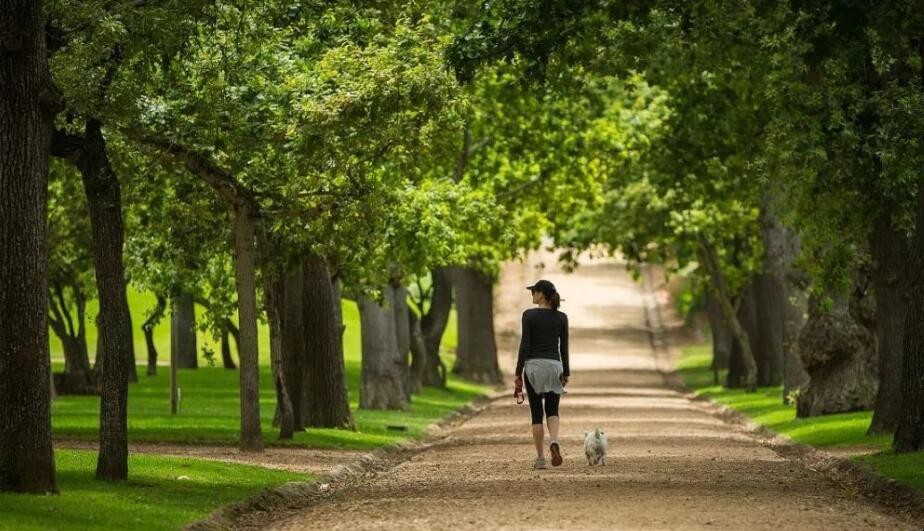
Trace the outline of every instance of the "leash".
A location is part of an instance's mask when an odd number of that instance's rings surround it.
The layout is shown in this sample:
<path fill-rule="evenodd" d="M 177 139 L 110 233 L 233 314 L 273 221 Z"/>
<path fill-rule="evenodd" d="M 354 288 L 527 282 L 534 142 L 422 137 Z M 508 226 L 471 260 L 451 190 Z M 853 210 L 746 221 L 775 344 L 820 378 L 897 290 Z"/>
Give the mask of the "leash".
<path fill-rule="evenodd" d="M 523 381 L 522 376 L 517 376 L 515 380 L 514 397 L 518 406 L 525 401 L 525 397 L 523 393 Z"/>

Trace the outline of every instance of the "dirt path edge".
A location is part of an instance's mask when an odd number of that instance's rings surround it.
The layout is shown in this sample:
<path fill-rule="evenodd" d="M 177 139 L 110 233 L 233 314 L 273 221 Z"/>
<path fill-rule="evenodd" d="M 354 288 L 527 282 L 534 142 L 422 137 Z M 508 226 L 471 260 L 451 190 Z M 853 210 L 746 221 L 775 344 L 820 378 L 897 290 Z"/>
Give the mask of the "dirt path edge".
<path fill-rule="evenodd" d="M 663 324 L 654 291 L 651 268 L 646 268 L 644 285 L 646 294 L 646 315 L 652 346 L 656 352 L 659 370 L 668 386 L 677 391 L 704 411 L 726 423 L 737 426 L 757 440 L 762 445 L 769 448 L 782 457 L 821 474 L 827 479 L 837 485 L 847 494 L 855 495 L 905 520 L 916 527 L 924 529 L 924 492 L 890 478 L 883 476 L 870 467 L 793 440 L 753 421 L 743 413 L 694 393 L 673 368 L 673 364 L 661 360 L 676 359 L 676 355 L 670 355 L 670 338 Z"/>
<path fill-rule="evenodd" d="M 205 518 L 187 524 L 183 529 L 191 531 L 202 531 L 259 529 L 272 522 L 284 519 L 293 511 L 302 510 L 333 492 L 342 490 L 391 468 L 428 449 L 436 441 L 445 437 L 445 431 L 461 424 L 483 411 L 493 401 L 507 394 L 506 390 L 495 390 L 459 408 L 428 428 L 428 436 L 418 440 L 384 446 L 335 466 L 333 470 L 310 481 L 291 482 L 275 487 L 269 487 L 247 498 L 218 508 Z"/>

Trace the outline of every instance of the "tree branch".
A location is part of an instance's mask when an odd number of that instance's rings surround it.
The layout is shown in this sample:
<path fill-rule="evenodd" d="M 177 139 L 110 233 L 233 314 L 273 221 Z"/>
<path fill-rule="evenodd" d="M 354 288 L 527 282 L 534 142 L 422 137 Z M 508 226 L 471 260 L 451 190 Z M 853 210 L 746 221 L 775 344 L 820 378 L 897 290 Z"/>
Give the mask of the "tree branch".
<path fill-rule="evenodd" d="M 231 173 L 212 162 L 208 155 L 186 147 L 169 139 L 158 136 L 140 127 L 123 128 L 122 132 L 128 137 L 141 144 L 156 148 L 184 165 L 188 170 L 213 188 L 221 198 L 234 207 L 240 207 L 247 206 L 255 217 L 260 217 L 261 209 L 252 191 L 240 183 Z"/>
<path fill-rule="evenodd" d="M 80 135 L 71 134 L 56 128 L 52 135 L 51 144 L 51 154 L 56 157 L 76 163 L 83 151 L 84 136 Z"/>
<path fill-rule="evenodd" d="M 496 199 L 504 200 L 524 190 L 528 187 L 540 183 L 550 177 L 551 171 L 543 167 L 536 176 L 528 181 L 522 183 L 514 188 L 506 190 L 501 193 L 495 194 Z"/>
<path fill-rule="evenodd" d="M 463 139 L 461 151 L 453 176 L 453 180 L 457 183 L 461 181 L 468 163 L 468 160 L 470 155 L 471 141 L 471 133 L 469 124 L 467 122 L 463 131 Z"/>
<path fill-rule="evenodd" d="M 54 331 L 60 338 L 64 339 L 67 335 L 67 331 L 64 324 L 64 320 L 59 310 L 57 301 L 54 296 L 49 296 L 49 305 L 51 312 L 49 315 L 49 323 Z"/>
<path fill-rule="evenodd" d="M 67 326 L 68 334 L 72 337 L 76 336 L 73 324 L 63 293 L 63 286 L 57 282 L 54 284 L 55 292 L 59 301 L 61 312 L 65 318 L 63 321 Z"/>

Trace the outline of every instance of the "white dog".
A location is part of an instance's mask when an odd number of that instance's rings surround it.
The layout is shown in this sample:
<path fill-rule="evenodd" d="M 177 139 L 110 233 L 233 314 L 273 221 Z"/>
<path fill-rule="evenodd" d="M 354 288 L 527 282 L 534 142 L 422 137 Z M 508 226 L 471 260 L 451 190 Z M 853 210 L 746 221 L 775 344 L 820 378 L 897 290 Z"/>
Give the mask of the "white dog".
<path fill-rule="evenodd" d="M 603 431 L 599 427 L 593 432 L 585 432 L 584 450 L 589 465 L 599 464 L 605 466 L 606 464 L 607 440 Z"/>

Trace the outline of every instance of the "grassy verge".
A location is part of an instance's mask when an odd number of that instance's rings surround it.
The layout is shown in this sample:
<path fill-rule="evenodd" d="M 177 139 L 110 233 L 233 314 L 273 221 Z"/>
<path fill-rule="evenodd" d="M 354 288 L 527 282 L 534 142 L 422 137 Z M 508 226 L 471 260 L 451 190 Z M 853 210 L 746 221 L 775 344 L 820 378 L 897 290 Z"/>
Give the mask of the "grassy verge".
<path fill-rule="evenodd" d="M 833 449 L 858 446 L 868 449 L 873 453 L 853 458 L 875 469 L 882 474 L 924 490 L 924 452 L 900 455 L 891 452 L 891 436 L 882 435 L 872 436 L 866 435 L 872 413 L 867 411 L 832 415 L 803 419 L 795 418 L 795 406 L 782 404 L 782 391 L 780 387 L 759 388 L 756 393 L 747 393 L 741 390 L 730 390 L 714 384 L 714 376 L 710 369 L 711 357 L 711 344 L 699 344 L 684 347 L 682 356 L 676 364 L 676 369 L 686 383 L 695 393 L 732 408 L 746 415 L 755 422 L 798 442 L 821 448 Z"/>
<path fill-rule="evenodd" d="M 423 435 L 427 426 L 468 402 L 487 392 L 488 388 L 451 377 L 447 389 L 428 388 L 412 397 L 411 406 L 407 411 L 369 411 L 357 409 L 360 380 L 360 341 L 358 312 L 354 303 L 344 302 L 344 319 L 347 329 L 344 340 L 348 387 L 357 429 L 353 431 L 329 429 L 313 429 L 297 434 L 292 441 L 276 441 L 277 430 L 271 426 L 275 405 L 275 395 L 268 365 L 263 363 L 260 377 L 262 424 L 266 443 L 324 448 L 369 449 Z M 182 397 L 180 413 L 175 416 L 169 414 L 169 383 L 166 368 L 162 368 L 157 376 L 149 377 L 139 370 L 139 382 L 130 386 L 129 395 L 129 439 L 135 441 L 225 444 L 236 444 L 239 433 L 239 415 L 238 372 L 214 367 L 204 367 L 194 370 L 180 370 L 178 379 Z M 99 402 L 98 397 L 64 396 L 54 402 L 52 414 L 53 429 L 56 436 L 91 440 L 97 439 Z M 445 337 L 446 348 L 455 349 L 455 328 L 451 327 Z M 387 426 L 405 426 L 407 431 L 390 431 Z M 454 357 L 447 353 L 444 359 L 450 368 Z M 261 356 L 264 361 L 269 355 L 263 350 Z"/>
<path fill-rule="evenodd" d="M 93 478 L 96 457 L 95 452 L 57 450 L 56 459 L 60 496 L 37 496 L 0 493 L 0 529 L 35 530 L 60 529 L 100 530 L 105 529 L 144 529 L 157 530 L 178 529 L 186 523 L 203 517 L 223 505 L 256 493 L 267 487 L 280 485 L 290 481 L 310 479 L 308 475 L 251 466 L 199 460 L 142 455 L 130 457 L 131 480 L 110 484 Z"/>

